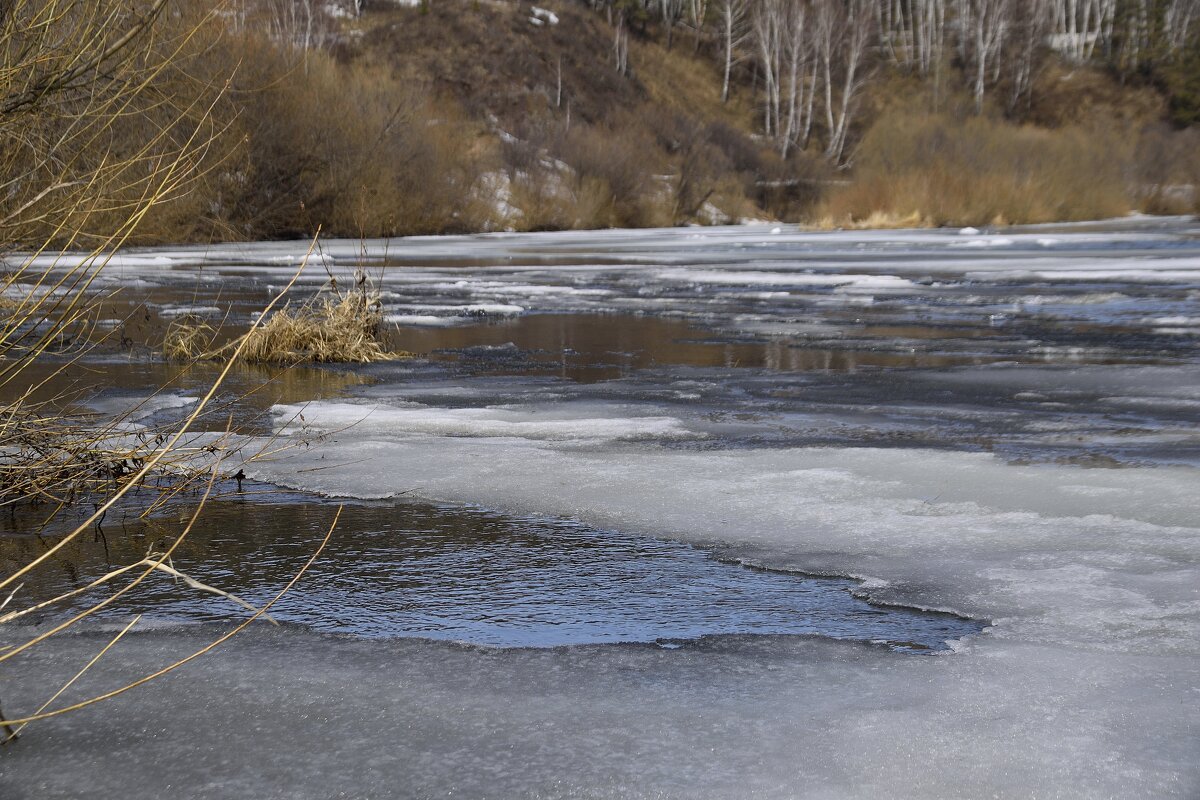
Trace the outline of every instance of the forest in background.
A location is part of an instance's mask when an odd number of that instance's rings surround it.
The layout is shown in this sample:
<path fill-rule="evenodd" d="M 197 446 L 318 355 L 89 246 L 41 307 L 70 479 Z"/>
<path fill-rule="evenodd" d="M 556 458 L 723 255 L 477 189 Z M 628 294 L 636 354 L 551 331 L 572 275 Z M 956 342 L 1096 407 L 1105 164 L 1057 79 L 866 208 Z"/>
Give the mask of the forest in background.
<path fill-rule="evenodd" d="M 7 163 L 53 163 L 55 180 L 67 185 L 105 162 L 141 163 L 181 145 L 181 130 L 200 145 L 185 186 L 149 208 L 127 239 L 137 243 L 285 238 L 312 234 L 365 237 L 459 232 L 704 224 L 771 218 L 823 226 L 1023 223 L 1119 216 L 1129 212 L 1192 213 L 1200 200 L 1200 0 L 557 0 L 536 5 L 518 0 L 226 0 L 208 5 L 121 0 L 113 14 L 156 15 L 152 49 L 162 65 L 149 80 L 144 107 L 118 116 L 106 135 L 60 145 L 83 105 L 38 121 L 39 133 L 2 142 Z M 84 226 L 65 212 L 34 214 L 50 178 L 10 169 L 0 214 L 23 224 L 1 226 L 7 249 L 25 242 L 106 236 L 105 220 L 137 200 L 137 176 L 116 182 L 109 198 L 90 201 Z"/>

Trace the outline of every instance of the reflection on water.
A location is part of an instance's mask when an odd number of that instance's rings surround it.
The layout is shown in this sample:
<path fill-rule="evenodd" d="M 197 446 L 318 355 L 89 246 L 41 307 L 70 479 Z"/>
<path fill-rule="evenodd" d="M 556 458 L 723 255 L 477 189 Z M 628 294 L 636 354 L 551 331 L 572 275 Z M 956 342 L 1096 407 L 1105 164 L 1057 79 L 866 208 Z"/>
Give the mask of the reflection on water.
<path fill-rule="evenodd" d="M 439 360 L 457 362 L 473 369 L 511 374 L 548 373 L 583 382 L 625 377 L 640 369 L 666 365 L 729 368 L 763 368 L 780 371 L 853 371 L 860 368 L 932 368 L 987 363 L 999 360 L 999 356 L 921 351 L 913 349 L 813 346 L 794 338 L 779 337 L 731 339 L 686 321 L 664 317 L 605 314 L 538 314 L 474 325 L 444 328 L 400 327 L 392 334 L 393 348 Z"/>
<path fill-rule="evenodd" d="M 278 619 L 329 632 L 368 637 L 425 637 L 504 647 L 683 640 L 716 634 L 796 634 L 888 643 L 897 650 L 945 650 L 946 641 L 979 632 L 981 624 L 949 615 L 874 606 L 852 596 L 853 581 L 768 572 L 720 562 L 689 545 L 591 528 L 567 521 L 515 518 L 459 508 L 378 504 L 347 507 L 332 543 L 310 573 L 271 612 Z M 255 604 L 270 598 L 309 554 L 332 519 L 333 507 L 315 502 L 268 505 L 247 498 L 214 502 L 173 563 L 203 581 L 234 591 Z M 239 619 L 244 613 L 223 599 L 199 594 L 165 577 L 153 576 L 129 603 L 123 599 L 102 614 L 110 622 L 136 611 L 148 611 L 153 622 Z M 106 546 L 87 538 L 71 545 L 21 593 L 25 604 L 73 588 L 106 571 Z M 133 562 L 180 527 L 176 525 L 109 524 L 107 554 L 114 563 Z M 0 535 L 0 562 L 6 570 L 49 545 L 36 537 Z"/>
<path fill-rule="evenodd" d="M 0 386 L 0 404 L 12 401 L 20 396 L 33 403 L 48 401 L 82 413 L 90 412 L 89 400 L 128 398 L 128 403 L 107 402 L 103 405 L 130 409 L 153 393 L 198 397 L 208 392 L 224 366 L 216 363 L 178 364 L 157 359 L 109 357 L 68 361 L 45 359 L 33 363 L 22 372 L 21 379 Z M 209 407 L 210 413 L 199 421 L 194 430 L 225 430 L 232 420 L 235 429 L 246 432 L 261 430 L 270 422 L 263 415 L 273 404 L 301 403 L 344 395 L 352 387 L 369 383 L 370 379 L 349 371 L 300 366 L 285 369 L 273 366 L 237 364 L 227 375 L 215 400 Z M 168 421 L 176 420 L 181 413 L 177 409 L 165 415 Z"/>

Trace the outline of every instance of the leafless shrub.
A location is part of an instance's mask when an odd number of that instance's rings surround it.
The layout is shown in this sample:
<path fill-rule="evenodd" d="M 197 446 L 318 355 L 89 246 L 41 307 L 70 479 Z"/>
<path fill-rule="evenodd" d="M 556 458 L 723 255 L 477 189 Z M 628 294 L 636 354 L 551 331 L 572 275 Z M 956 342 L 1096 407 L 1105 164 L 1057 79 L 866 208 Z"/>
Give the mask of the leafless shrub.
<path fill-rule="evenodd" d="M 872 218 L 914 220 L 933 225 L 971 225 L 1001 223 L 1026 223 L 1103 218 L 1126 214 L 1133 206 L 1126 177 L 1130 157 L 1126 143 L 1102 131 L 1067 128 L 1055 131 L 1018 126 L 985 118 L 956 119 L 947 117 L 893 114 L 878 121 L 864 140 L 850 185 L 833 191 L 818 213 L 838 225 Z"/>
<path fill-rule="evenodd" d="M 561 144 L 560 158 L 573 170 L 576 195 L 588 201 L 580 205 L 592 208 L 595 218 L 581 221 L 580 227 L 643 227 L 670 223 L 665 191 L 654 177 L 663 173 L 663 164 L 656 158 L 658 150 L 653 140 L 633 129 L 620 134 L 591 126 L 574 126 Z"/>
<path fill-rule="evenodd" d="M 467 202 L 482 173 L 473 148 L 478 130 L 452 102 L 430 99 L 420 86 L 406 83 L 389 66 L 344 62 L 325 50 L 307 50 L 302 66 L 294 62 L 294 52 L 253 28 L 225 36 L 196 69 L 236 73 L 221 113 L 228 117 L 229 134 L 222 140 L 234 142 L 225 168 L 197 194 L 206 201 L 211 227 L 225 238 L 273 238 L 311 235 L 318 224 L 330 235 L 355 237 L 454 232 L 487 227 L 481 209 Z"/>
<path fill-rule="evenodd" d="M 1183 214 L 1200 211 L 1200 130 L 1192 129 L 1177 130 L 1166 125 L 1153 125 L 1143 130 L 1138 137 L 1133 166 L 1136 198 L 1139 209 L 1147 213 L 1166 214 Z"/>

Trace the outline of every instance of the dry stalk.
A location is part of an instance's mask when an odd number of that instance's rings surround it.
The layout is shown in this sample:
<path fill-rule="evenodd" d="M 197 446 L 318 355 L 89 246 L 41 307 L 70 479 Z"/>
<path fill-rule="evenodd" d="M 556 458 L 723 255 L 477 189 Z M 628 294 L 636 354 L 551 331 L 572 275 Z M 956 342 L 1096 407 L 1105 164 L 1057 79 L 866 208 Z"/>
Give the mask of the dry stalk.
<path fill-rule="evenodd" d="M 193 589 L 226 598 L 235 604 L 252 613 L 257 613 L 259 609 L 235 595 L 199 581 L 163 561 L 160 554 L 150 553 L 144 559 L 113 570 L 83 586 L 19 611 L 11 612 L 0 617 L 0 624 L 8 623 L 27 615 L 64 602 L 101 586 L 139 567 L 145 566 L 152 570 L 162 572 L 180 580 Z M 274 625 L 279 625 L 278 621 L 268 615 L 263 614 L 264 619 Z"/>

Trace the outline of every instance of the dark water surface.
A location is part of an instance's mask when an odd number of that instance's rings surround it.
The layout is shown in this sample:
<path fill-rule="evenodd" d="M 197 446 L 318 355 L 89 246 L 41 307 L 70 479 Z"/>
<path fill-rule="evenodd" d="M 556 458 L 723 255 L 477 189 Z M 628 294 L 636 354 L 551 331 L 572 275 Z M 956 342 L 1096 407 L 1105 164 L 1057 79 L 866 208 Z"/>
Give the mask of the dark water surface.
<path fill-rule="evenodd" d="M 851 595 L 856 581 L 767 571 L 719 561 L 691 545 L 613 531 L 600 531 L 570 521 L 512 517 L 457 507 L 381 503 L 347 505 L 333 540 L 315 567 L 269 613 L 278 620 L 326 632 L 372 638 L 422 637 L 504 647 L 534 647 L 623 642 L 671 642 L 721 634 L 793 634 L 875 642 L 909 652 L 945 650 L 947 641 L 980 632 L 983 624 L 955 616 L 873 605 Z M 252 496 L 214 501 L 172 560 L 175 567 L 210 585 L 232 589 L 255 606 L 268 601 L 312 551 L 330 524 L 335 506 L 292 498 L 290 503 L 273 503 Z M 102 542 L 91 534 L 72 544 L 41 571 L 21 596 L 28 603 L 79 587 L 90 578 L 163 547 L 182 527 L 176 520 L 108 522 Z M 134 613 L 146 613 L 149 626 L 236 620 L 247 614 L 228 600 L 198 591 L 157 573 L 97 617 L 120 625 Z M 0 563 L 12 565 L 35 556 L 52 540 L 0 534 Z M 87 596 L 93 603 L 125 584 L 124 578 Z"/>

